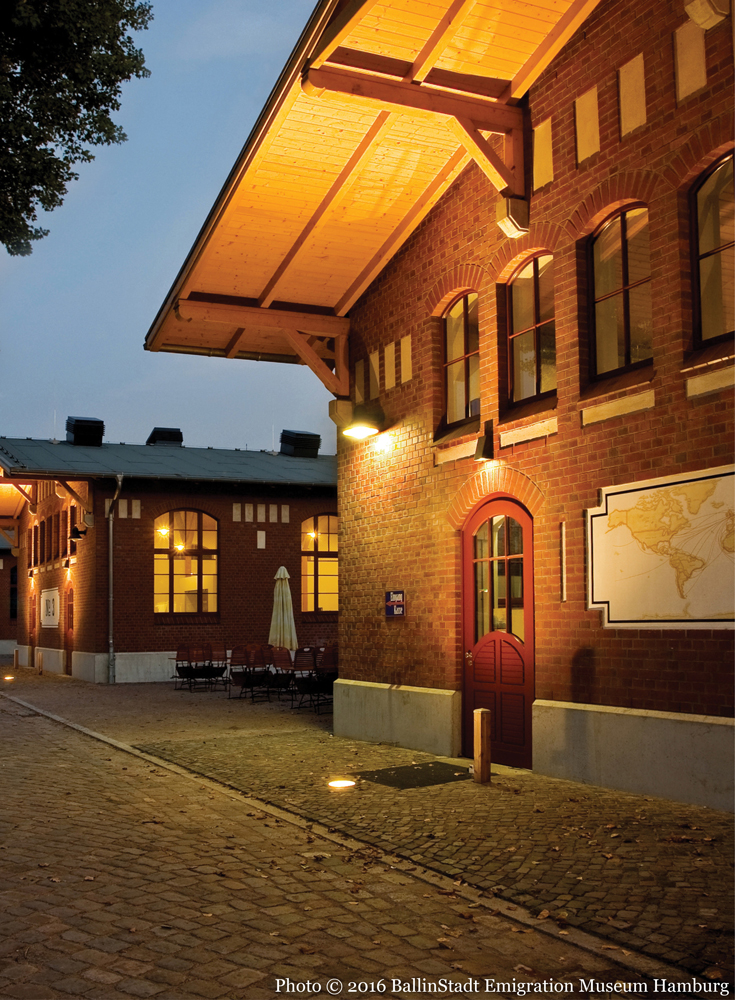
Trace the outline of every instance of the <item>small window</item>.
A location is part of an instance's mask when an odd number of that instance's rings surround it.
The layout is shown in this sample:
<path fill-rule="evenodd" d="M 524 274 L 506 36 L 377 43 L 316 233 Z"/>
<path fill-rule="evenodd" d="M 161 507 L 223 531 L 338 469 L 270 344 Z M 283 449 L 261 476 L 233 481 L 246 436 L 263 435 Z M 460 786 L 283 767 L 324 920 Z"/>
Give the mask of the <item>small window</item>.
<path fill-rule="evenodd" d="M 17 565 L 10 568 L 10 596 L 9 617 L 11 621 L 17 620 L 18 614 L 18 576 Z"/>
<path fill-rule="evenodd" d="M 508 284 L 509 386 L 509 398 L 513 404 L 549 394 L 556 390 L 556 358 L 555 341 L 553 256 L 545 253 L 524 264 Z"/>
<path fill-rule="evenodd" d="M 321 611 L 326 612 L 338 612 L 338 546 L 339 516 L 332 514 L 322 514 L 302 521 L 301 530 L 302 571 L 301 576 L 301 608 L 303 612 Z"/>
<path fill-rule="evenodd" d="M 652 357 L 652 314 L 648 211 L 646 207 L 638 206 L 622 212 L 606 222 L 593 239 L 591 245 L 591 272 L 593 292 L 592 339 L 592 377 L 608 376 L 648 363 Z"/>
<path fill-rule="evenodd" d="M 446 424 L 450 426 L 480 414 L 479 343 L 478 308 L 478 294 L 470 293 L 462 297 L 448 310 L 444 320 Z"/>
<path fill-rule="evenodd" d="M 203 512 L 191 510 L 178 510 L 165 513 L 154 519 L 154 612 L 184 614 L 211 613 L 218 611 L 218 525 L 215 519 Z"/>
<path fill-rule="evenodd" d="M 732 334 L 735 329 L 734 312 L 735 237 L 733 187 L 733 154 L 724 159 L 695 188 L 693 200 L 694 222 L 693 230 L 694 238 L 693 254 L 695 297 L 695 323 L 696 339 L 701 345 Z"/>

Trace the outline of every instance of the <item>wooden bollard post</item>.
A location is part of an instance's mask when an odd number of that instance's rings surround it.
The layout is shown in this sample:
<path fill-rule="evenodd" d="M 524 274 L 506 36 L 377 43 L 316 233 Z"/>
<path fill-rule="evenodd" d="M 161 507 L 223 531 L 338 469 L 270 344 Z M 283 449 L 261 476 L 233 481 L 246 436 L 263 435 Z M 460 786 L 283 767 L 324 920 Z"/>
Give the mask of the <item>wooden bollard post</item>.
<path fill-rule="evenodd" d="M 474 709 L 474 781 L 480 783 L 490 783 L 491 779 L 491 711 L 486 708 Z"/>

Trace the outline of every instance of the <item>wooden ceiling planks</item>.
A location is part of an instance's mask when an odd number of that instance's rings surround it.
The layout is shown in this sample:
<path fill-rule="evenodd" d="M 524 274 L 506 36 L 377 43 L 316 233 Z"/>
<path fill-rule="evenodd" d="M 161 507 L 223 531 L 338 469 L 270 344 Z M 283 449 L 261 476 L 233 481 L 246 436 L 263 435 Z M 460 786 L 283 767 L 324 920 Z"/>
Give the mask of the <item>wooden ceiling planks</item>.
<path fill-rule="evenodd" d="M 287 334 L 262 316 L 269 310 L 311 308 L 332 316 L 342 317 L 473 157 L 499 187 L 511 177 L 510 161 L 504 161 L 502 133 L 520 129 L 520 111 L 511 104 L 530 85 L 598 0 L 348 0 L 335 16 L 336 0 L 321 0 L 312 22 L 321 26 L 296 53 L 283 75 L 285 91 L 275 91 L 262 116 L 266 124 L 245 151 L 207 226 L 146 340 L 147 348 L 310 363 L 333 392 L 345 389 L 345 374 L 326 375 L 317 357 L 329 355 L 324 342 L 310 338 L 306 348 L 292 328 Z M 231 312 L 193 307 L 187 315 L 186 301 L 191 296 L 210 301 L 240 302 L 247 308 Z"/>

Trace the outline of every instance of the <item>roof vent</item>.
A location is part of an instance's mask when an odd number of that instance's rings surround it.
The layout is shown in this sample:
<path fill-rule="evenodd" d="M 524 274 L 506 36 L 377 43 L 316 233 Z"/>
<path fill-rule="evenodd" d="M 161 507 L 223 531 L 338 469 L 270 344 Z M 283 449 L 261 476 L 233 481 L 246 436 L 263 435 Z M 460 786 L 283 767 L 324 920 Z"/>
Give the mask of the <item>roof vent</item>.
<path fill-rule="evenodd" d="M 282 430 L 280 438 L 280 454 L 302 458 L 317 458 L 322 438 L 318 434 L 288 430 Z"/>
<path fill-rule="evenodd" d="M 154 427 L 147 440 L 146 445 L 164 446 L 171 447 L 183 447 L 183 435 L 181 430 L 177 428 Z"/>
<path fill-rule="evenodd" d="M 101 447 L 105 428 L 104 422 L 100 419 L 68 416 L 66 422 L 66 441 L 76 446 Z"/>

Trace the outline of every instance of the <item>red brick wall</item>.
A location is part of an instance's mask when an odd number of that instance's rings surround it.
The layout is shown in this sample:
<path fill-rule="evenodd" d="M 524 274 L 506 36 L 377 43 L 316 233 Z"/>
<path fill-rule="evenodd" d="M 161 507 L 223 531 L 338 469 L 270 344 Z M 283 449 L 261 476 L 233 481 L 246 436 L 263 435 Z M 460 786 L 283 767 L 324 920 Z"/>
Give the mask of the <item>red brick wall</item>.
<path fill-rule="evenodd" d="M 687 401 L 686 377 L 726 366 L 733 345 L 692 352 L 688 193 L 695 178 L 732 144 L 732 48 L 730 19 L 706 33 L 708 88 L 676 107 L 672 32 L 686 20 L 682 6 L 664 2 L 643 6 L 621 1 L 602 3 L 530 92 L 527 110 L 534 125 L 553 115 L 555 180 L 530 198 L 531 232 L 520 240 L 506 240 L 495 223 L 496 192 L 472 163 L 351 312 L 351 364 L 408 333 L 413 337 L 413 379 L 381 394 L 391 451 L 382 454 L 373 442 L 353 444 L 339 436 L 342 537 L 340 642 L 343 677 L 458 690 L 462 664 L 460 534 L 446 519 L 453 500 L 480 466 L 469 458 L 434 466 L 433 437 L 442 416 L 442 324 L 434 315 L 452 291 L 472 287 L 480 293 L 482 419 L 495 421 L 495 457 L 537 485 L 543 498 L 535 517 L 536 698 L 727 716 L 733 712 L 732 630 L 602 629 L 599 611 L 586 611 L 584 510 L 598 505 L 598 488 L 729 464 L 733 451 L 732 395 L 722 392 Z M 655 341 L 653 369 L 590 385 L 586 365 L 583 248 L 588 234 L 619 205 L 635 201 L 649 204 Z M 499 363 L 498 284 L 507 280 L 514 262 L 540 247 L 555 253 L 558 400 L 509 412 L 503 401 L 504 367 Z M 646 65 L 647 124 L 621 141 L 618 133 L 617 69 L 642 50 Z M 596 83 L 599 92 L 601 152 L 576 167 L 573 101 Z M 582 428 L 581 407 L 653 388 L 656 408 Z M 498 432 L 556 416 L 558 434 L 500 450 Z M 384 590 L 407 590 L 407 619 L 386 621 L 383 610 Z M 559 521 L 567 525 L 567 602 L 560 603 Z"/>
<path fill-rule="evenodd" d="M 114 593 L 115 647 L 117 652 L 169 650 L 184 642 L 224 641 L 231 649 L 233 644 L 268 641 L 273 602 L 275 572 L 283 564 L 289 572 L 298 641 L 303 645 L 337 639 L 336 615 L 301 614 L 301 521 L 316 514 L 336 513 L 335 491 L 314 488 L 295 496 L 293 489 L 245 495 L 210 487 L 166 491 L 146 483 L 126 481 L 121 498 L 141 500 L 141 518 L 121 517 L 114 518 Z M 108 651 L 108 522 L 105 516 L 105 503 L 115 491 L 100 484 L 90 486 L 96 524 L 77 545 L 76 562 L 67 569 L 47 563 L 34 579 L 35 592 L 58 586 L 62 594 L 62 627 L 28 630 L 29 582 L 27 576 L 27 553 L 24 547 L 20 560 L 24 567 L 21 592 L 19 642 L 61 649 L 66 639 L 66 596 L 71 585 L 74 590 L 74 618 L 73 649 L 88 652 Z M 202 615 L 195 618 L 153 614 L 153 522 L 157 516 L 169 510 L 182 508 L 202 510 L 219 521 L 219 608 L 216 615 Z M 245 522 L 245 503 L 266 504 L 266 517 L 270 504 L 278 504 L 279 522 Z M 22 531 L 35 520 L 47 517 L 65 505 L 64 501 L 52 497 L 39 503 L 36 519 L 24 512 Z M 266 531 L 266 549 L 256 549 L 256 531 Z M 242 504 L 242 522 L 233 522 L 233 502 Z M 281 523 L 281 506 L 289 505 L 289 523 Z M 87 484 L 72 484 L 84 497 Z"/>

